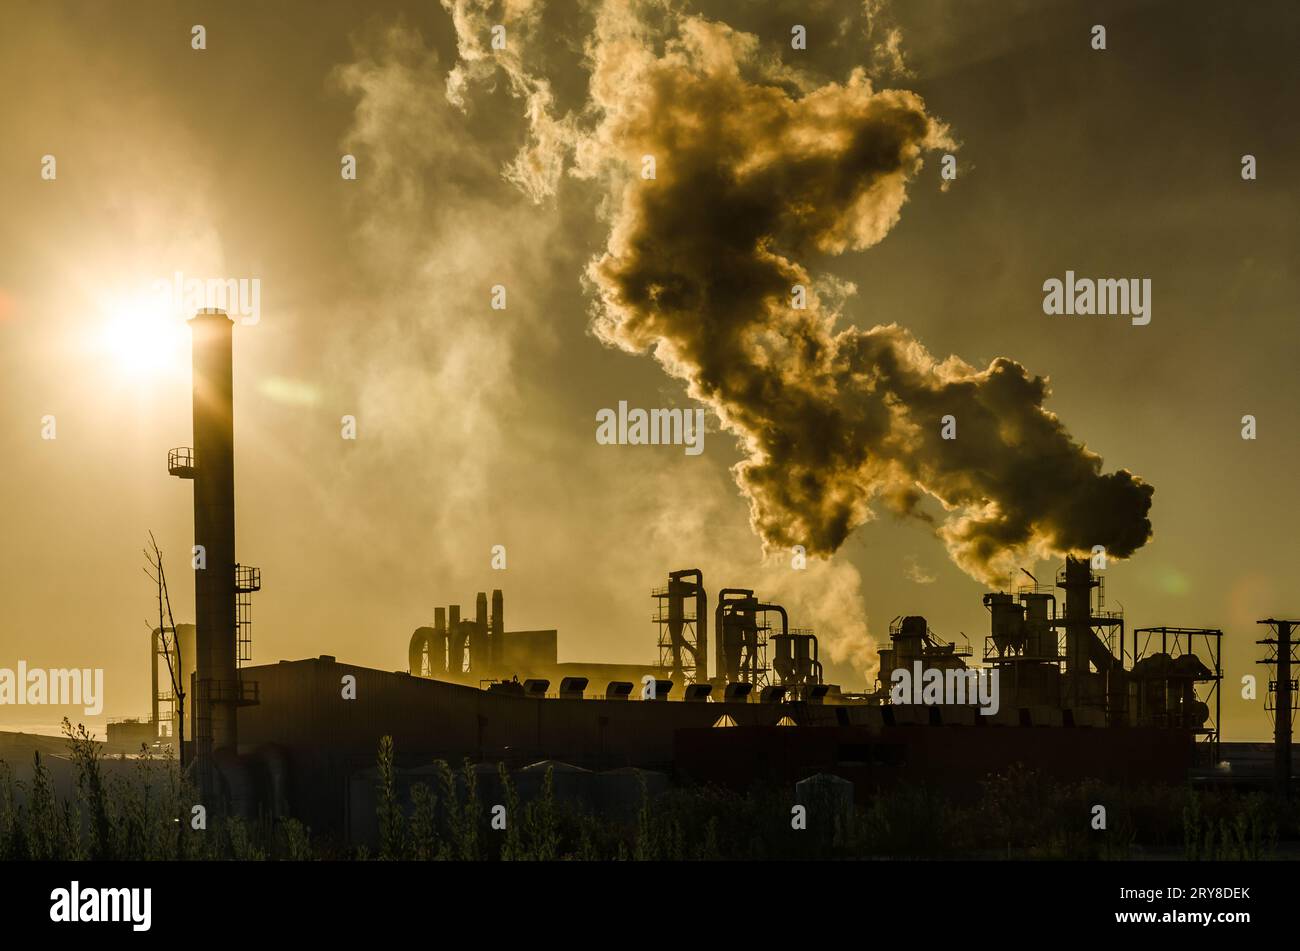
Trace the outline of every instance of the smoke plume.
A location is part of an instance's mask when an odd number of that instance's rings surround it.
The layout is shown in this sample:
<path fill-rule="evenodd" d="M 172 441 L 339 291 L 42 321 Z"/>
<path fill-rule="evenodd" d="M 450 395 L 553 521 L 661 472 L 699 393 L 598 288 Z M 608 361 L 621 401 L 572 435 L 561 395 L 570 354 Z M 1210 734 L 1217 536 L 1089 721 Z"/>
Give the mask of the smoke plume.
<path fill-rule="evenodd" d="M 531 0 L 508 0 L 500 4 L 487 0 L 442 0 L 443 8 L 451 15 L 457 38 L 459 60 L 446 77 L 446 99 L 461 110 L 468 109 L 468 93 L 472 86 L 492 83 L 498 69 L 504 73 L 512 96 L 523 101 L 529 138 L 503 172 L 505 177 L 536 202 L 554 192 L 564 167 L 565 156 L 572 148 L 577 134 L 573 117 L 554 118 L 555 101 L 550 82 L 525 63 L 524 52 L 536 50 L 542 4 Z M 497 47 L 493 46 L 493 30 L 497 31 Z"/>
<path fill-rule="evenodd" d="M 732 470 L 749 503 L 752 526 L 770 550 L 801 545 L 811 554 L 830 555 L 879 508 L 930 522 L 960 568 L 986 582 L 1002 576 L 1017 559 L 1105 548 L 1109 557 L 1127 557 L 1149 539 L 1152 487 L 1125 470 L 1103 475 L 1101 458 L 1081 444 L 1045 406 L 1049 384 L 1014 360 L 1001 356 L 981 370 L 954 356 L 938 360 L 908 330 L 894 323 L 866 330 L 837 326 L 852 285 L 810 275 L 808 260 L 873 247 L 894 227 L 927 151 L 955 149 L 948 130 L 913 92 L 875 89 L 863 68 L 813 88 L 793 86 L 780 66 L 761 54 L 756 37 L 664 5 L 609 1 L 600 6 L 587 48 L 591 96 L 577 132 L 570 116 L 560 126 L 573 135 L 552 135 L 557 123 L 530 97 L 530 153 L 540 168 L 557 167 L 536 157 L 541 143 L 574 150 L 573 175 L 602 183 L 611 227 L 607 247 L 587 268 L 596 303 L 592 328 L 601 341 L 634 353 L 649 353 L 740 440 L 746 457 Z M 535 199 L 554 191 L 554 177 L 529 191 Z M 955 419 L 956 439 L 940 436 L 945 416 Z M 526 97 L 538 79 L 511 79 Z M 937 520 L 922 503 L 929 497 L 944 510 Z M 654 161 L 654 178 L 642 177 L 649 157 Z"/>

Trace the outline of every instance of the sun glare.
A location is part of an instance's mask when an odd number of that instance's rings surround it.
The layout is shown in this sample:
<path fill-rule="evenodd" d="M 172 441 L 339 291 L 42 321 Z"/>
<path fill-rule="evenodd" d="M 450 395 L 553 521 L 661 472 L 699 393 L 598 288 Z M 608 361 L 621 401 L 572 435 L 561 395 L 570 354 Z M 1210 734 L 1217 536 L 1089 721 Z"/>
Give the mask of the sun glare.
<path fill-rule="evenodd" d="M 133 376 L 158 376 L 178 371 L 184 367 L 186 337 L 184 319 L 170 312 L 169 307 L 155 295 L 144 294 L 132 298 L 107 300 L 102 308 L 103 319 L 99 340 L 104 354 L 117 370 Z"/>

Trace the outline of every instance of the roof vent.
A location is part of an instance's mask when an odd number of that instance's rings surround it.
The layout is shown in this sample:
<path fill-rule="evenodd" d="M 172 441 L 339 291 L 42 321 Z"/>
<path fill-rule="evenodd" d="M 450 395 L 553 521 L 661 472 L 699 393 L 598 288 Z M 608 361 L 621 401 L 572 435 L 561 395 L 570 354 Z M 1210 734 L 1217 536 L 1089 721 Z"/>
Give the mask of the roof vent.
<path fill-rule="evenodd" d="M 523 681 L 523 691 L 526 696 L 538 698 L 545 697 L 546 693 L 550 685 L 549 679 L 530 678 Z"/>
<path fill-rule="evenodd" d="M 589 682 L 588 678 L 582 677 L 566 677 L 562 679 L 559 690 L 559 696 L 563 699 L 583 699 L 584 692 Z"/>
<path fill-rule="evenodd" d="M 633 686 L 632 682 L 620 681 L 613 681 L 608 684 L 605 695 L 607 700 L 627 700 L 631 693 Z"/>
<path fill-rule="evenodd" d="M 745 682 L 734 682 L 726 685 L 724 696 L 725 701 L 730 702 L 747 702 L 747 699 L 753 688 L 753 684 Z"/>
<path fill-rule="evenodd" d="M 684 699 L 688 702 L 703 702 L 707 701 L 712 689 L 712 684 L 704 683 L 686 685 Z"/>

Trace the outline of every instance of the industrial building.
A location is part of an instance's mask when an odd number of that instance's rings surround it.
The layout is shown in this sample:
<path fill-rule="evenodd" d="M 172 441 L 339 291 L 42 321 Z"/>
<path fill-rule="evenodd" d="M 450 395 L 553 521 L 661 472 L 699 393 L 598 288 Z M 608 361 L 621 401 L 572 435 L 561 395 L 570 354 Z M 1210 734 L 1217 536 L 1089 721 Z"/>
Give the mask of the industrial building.
<path fill-rule="evenodd" d="M 232 323 L 223 313 L 206 309 L 192 319 L 194 446 L 171 450 L 168 471 L 193 483 L 195 539 L 207 561 L 195 574 L 196 624 L 160 626 L 150 647 L 155 671 L 153 725 L 183 736 L 182 763 L 194 771 L 205 800 L 241 813 L 293 814 L 320 831 L 348 829 L 349 788 L 373 766 L 380 737 L 392 735 L 399 767 L 417 769 L 437 760 L 503 763 L 516 770 L 544 760 L 595 773 L 638 768 L 659 771 L 679 782 L 711 782 L 742 788 L 756 782 L 790 782 L 821 771 L 853 780 L 859 797 L 887 784 L 918 782 L 964 787 L 1019 761 L 1060 777 L 1180 782 L 1195 762 L 1217 760 L 1221 632 L 1212 629 L 1128 628 L 1121 612 L 1106 609 L 1102 579 L 1087 561 L 1069 557 L 1051 587 L 1038 583 L 984 595 L 990 627 L 978 659 L 980 669 L 997 675 L 1000 700 L 992 716 L 975 703 L 898 703 L 889 694 L 894 671 L 974 669 L 976 648 L 943 640 L 920 615 L 896 619 L 881 655 L 880 682 L 872 692 L 851 694 L 825 681 L 816 634 L 791 625 L 786 609 L 748 588 L 722 587 L 710 598 L 701 569 L 676 569 L 651 594 L 658 663 L 638 666 L 559 662 L 556 630 L 509 631 L 503 590 L 478 593 L 472 616 L 455 604 L 440 607 L 406 639 L 405 668 L 396 671 L 361 668 L 329 656 L 244 667 L 251 654 L 250 595 L 261 587 L 260 572 L 237 561 L 234 532 L 234 435 L 231 385 Z M 183 697 L 169 683 L 188 689 L 188 718 L 182 732 Z M 394 637 L 395 660 L 404 640 Z"/>

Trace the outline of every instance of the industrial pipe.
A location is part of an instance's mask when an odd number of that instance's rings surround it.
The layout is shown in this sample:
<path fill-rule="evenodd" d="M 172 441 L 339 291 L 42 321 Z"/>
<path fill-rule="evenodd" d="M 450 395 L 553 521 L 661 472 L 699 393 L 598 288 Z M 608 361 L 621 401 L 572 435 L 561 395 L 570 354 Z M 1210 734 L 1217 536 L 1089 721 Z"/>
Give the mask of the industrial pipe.
<path fill-rule="evenodd" d="M 776 611 L 780 615 L 782 623 L 781 634 L 788 635 L 788 616 L 786 611 L 780 604 L 774 604 L 760 603 L 755 606 L 755 609 L 761 611 Z"/>
<path fill-rule="evenodd" d="M 781 618 L 781 635 L 784 637 L 788 635 L 788 616 L 786 611 L 781 605 L 777 604 L 760 603 L 755 606 L 755 611 L 775 611 L 779 613 Z M 757 666 L 758 658 L 756 653 L 750 657 L 751 664 L 755 669 Z"/>
<path fill-rule="evenodd" d="M 436 634 L 435 629 L 425 626 L 416 629 L 411 638 L 408 651 L 408 665 L 409 673 L 413 676 L 422 676 L 422 661 L 424 654 L 428 654 L 429 673 L 431 677 L 434 671 L 434 656 L 432 636 Z"/>
<path fill-rule="evenodd" d="M 697 613 L 696 629 L 697 641 L 696 668 L 696 683 L 702 683 L 708 680 L 708 663 L 707 659 L 708 643 L 707 594 L 701 569 L 693 568 L 670 573 L 670 581 L 676 580 L 694 575 Z"/>
<path fill-rule="evenodd" d="M 724 648 L 725 636 L 725 630 L 723 618 L 723 611 L 726 600 L 729 595 L 740 595 L 744 597 L 750 597 L 754 594 L 752 589 L 722 588 L 718 594 L 718 603 L 715 610 L 716 660 L 716 675 L 722 683 L 726 682 L 727 672 Z"/>

